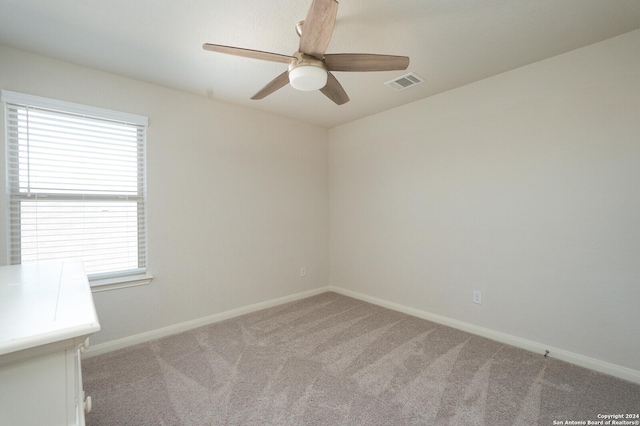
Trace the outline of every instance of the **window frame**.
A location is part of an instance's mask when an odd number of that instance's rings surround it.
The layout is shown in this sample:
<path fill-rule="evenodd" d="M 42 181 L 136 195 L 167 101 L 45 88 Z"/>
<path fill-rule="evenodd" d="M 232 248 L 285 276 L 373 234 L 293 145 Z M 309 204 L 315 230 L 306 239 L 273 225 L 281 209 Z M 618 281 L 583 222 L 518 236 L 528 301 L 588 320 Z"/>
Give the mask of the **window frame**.
<path fill-rule="evenodd" d="M 143 131 L 142 142 L 142 157 L 140 162 L 142 170 L 139 170 L 140 179 L 138 183 L 139 189 L 138 198 L 142 198 L 143 207 L 142 212 L 138 212 L 138 226 L 144 228 L 138 232 L 138 245 L 144 247 L 143 267 L 136 270 L 92 274 L 89 280 L 93 292 L 150 284 L 153 277 L 149 272 L 148 262 L 147 206 L 146 175 L 146 132 L 148 125 L 148 117 L 68 102 L 10 91 L 1 90 L 1 100 L 4 104 L 5 118 L 5 148 L 6 158 L 5 163 L 6 171 L 5 175 L 6 181 L 5 189 L 8 199 L 6 203 L 7 215 L 7 228 L 8 242 L 7 263 L 12 263 L 12 242 L 15 237 L 21 242 L 19 223 L 16 230 L 13 216 L 10 210 L 13 199 L 22 199 L 13 195 L 20 193 L 10 186 L 13 180 L 9 178 L 9 171 L 13 161 L 9 153 L 9 147 L 12 142 L 9 135 L 10 127 L 8 122 L 9 114 L 9 105 L 28 108 L 56 111 L 77 116 L 90 117 L 107 121 L 124 123 L 142 127 Z M 17 238 L 12 232 L 18 232 Z"/>

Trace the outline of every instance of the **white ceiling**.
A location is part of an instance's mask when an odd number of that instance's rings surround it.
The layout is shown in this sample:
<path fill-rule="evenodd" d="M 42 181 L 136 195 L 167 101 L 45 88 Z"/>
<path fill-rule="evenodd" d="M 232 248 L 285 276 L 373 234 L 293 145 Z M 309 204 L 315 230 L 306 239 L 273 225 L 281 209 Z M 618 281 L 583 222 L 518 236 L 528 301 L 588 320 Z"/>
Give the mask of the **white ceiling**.
<path fill-rule="evenodd" d="M 341 0 L 334 32 L 327 53 L 376 53 L 410 56 L 409 70 L 368 73 L 335 72 L 352 101 L 339 107 L 319 92 L 299 92 L 287 86 L 262 100 L 252 101 L 250 97 L 276 76 L 286 70 L 286 64 L 262 61 L 204 51 L 201 46 L 206 42 L 288 54 L 297 51 L 299 41 L 294 25 L 305 17 L 312 0 L 54 0 L 0 0 L 0 43 L 44 55 L 276 114 L 328 128 L 423 98 L 537 61 L 640 28 L 640 0 Z M 427 81 L 405 91 L 397 92 L 382 84 L 409 71 L 416 73 Z"/>

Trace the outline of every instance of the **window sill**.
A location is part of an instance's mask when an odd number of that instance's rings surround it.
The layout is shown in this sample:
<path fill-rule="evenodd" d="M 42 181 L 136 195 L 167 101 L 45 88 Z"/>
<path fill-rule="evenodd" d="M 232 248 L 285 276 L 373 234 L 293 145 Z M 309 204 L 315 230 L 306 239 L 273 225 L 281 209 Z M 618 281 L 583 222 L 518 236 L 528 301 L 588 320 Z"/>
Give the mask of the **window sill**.
<path fill-rule="evenodd" d="M 124 288 L 146 285 L 152 282 L 153 276 L 148 274 L 142 274 L 138 275 L 135 275 L 119 277 L 90 280 L 90 284 L 92 293 L 100 292 Z"/>

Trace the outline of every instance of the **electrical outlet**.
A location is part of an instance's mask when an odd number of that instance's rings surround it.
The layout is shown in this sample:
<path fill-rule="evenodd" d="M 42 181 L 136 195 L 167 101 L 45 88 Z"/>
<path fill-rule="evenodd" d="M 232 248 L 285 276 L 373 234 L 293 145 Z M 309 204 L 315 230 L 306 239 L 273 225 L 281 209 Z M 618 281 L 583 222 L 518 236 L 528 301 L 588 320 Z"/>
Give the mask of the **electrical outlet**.
<path fill-rule="evenodd" d="M 477 304 L 481 304 L 482 303 L 481 298 L 481 291 L 473 291 L 473 302 Z"/>
<path fill-rule="evenodd" d="M 306 267 L 301 267 L 300 270 L 300 275 L 301 277 L 305 277 L 306 275 Z"/>

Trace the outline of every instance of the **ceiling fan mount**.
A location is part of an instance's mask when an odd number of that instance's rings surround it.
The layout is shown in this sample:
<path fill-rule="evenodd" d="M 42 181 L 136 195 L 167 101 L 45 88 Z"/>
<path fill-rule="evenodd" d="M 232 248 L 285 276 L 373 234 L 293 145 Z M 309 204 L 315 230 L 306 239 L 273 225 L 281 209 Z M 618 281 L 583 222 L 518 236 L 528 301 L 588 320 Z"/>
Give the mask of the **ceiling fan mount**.
<path fill-rule="evenodd" d="M 207 43 L 202 46 L 206 50 L 256 59 L 285 63 L 288 63 L 288 70 L 276 77 L 250 99 L 261 99 L 290 83 L 294 88 L 304 91 L 319 90 L 336 104 L 341 105 L 349 101 L 348 95 L 331 71 L 380 71 L 403 70 L 408 67 L 409 58 L 405 56 L 351 53 L 345 54 L 326 54 L 336 20 L 338 4 L 337 0 L 312 0 L 306 19 L 297 23 L 296 32 L 300 38 L 299 50 L 290 56 L 275 53 Z"/>
<path fill-rule="evenodd" d="M 302 28 L 304 24 L 304 20 L 300 21 L 296 24 L 295 29 L 298 36 L 301 37 L 302 33 Z"/>

